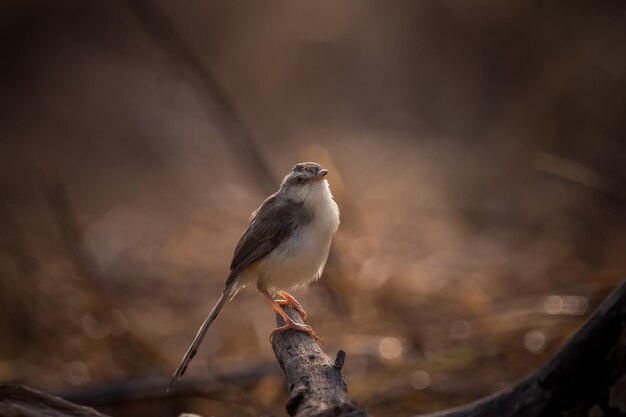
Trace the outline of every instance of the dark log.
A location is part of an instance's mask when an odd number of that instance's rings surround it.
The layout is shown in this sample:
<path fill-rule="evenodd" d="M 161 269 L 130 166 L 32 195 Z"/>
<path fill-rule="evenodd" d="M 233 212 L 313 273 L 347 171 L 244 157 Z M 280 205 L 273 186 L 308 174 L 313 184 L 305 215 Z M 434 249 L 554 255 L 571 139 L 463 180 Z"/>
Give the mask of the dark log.
<path fill-rule="evenodd" d="M 605 417 L 626 415 L 626 279 L 611 294 L 586 323 L 551 361 L 520 382 L 490 397 L 460 408 L 421 416 L 426 417 L 539 417 L 557 416 L 578 417 Z"/>
<path fill-rule="evenodd" d="M 16 384 L 5 384 L 0 386 L 0 416 L 13 417 L 39 417 L 43 416 L 52 417 L 106 417 L 106 416 L 88 407 L 76 405 L 61 398 L 47 393 Z"/>
<path fill-rule="evenodd" d="M 341 372 L 346 356 L 345 352 L 339 351 L 334 361 L 326 355 L 316 342 L 309 336 L 303 333 L 290 330 L 276 335 L 272 341 L 272 347 L 277 359 L 287 378 L 287 386 L 290 396 L 286 406 L 287 413 L 293 417 L 369 417 L 369 413 L 359 407 L 348 397 L 346 384 L 342 376 Z M 284 307 L 287 314 L 296 322 L 303 323 L 298 313 L 290 307 Z M 279 326 L 284 325 L 283 319 L 277 313 L 277 322 Z"/>
<path fill-rule="evenodd" d="M 217 371 L 195 376 L 188 375 L 169 390 L 164 389 L 171 380 L 171 375 L 156 376 L 152 375 L 141 377 L 91 384 L 86 386 L 67 388 L 52 393 L 75 403 L 95 407 L 127 404 L 132 402 L 161 401 L 167 399 L 193 397 L 212 398 L 224 397 L 224 392 L 234 386 L 238 388 L 236 401 L 253 404 L 254 398 L 246 395 L 255 385 L 260 380 L 270 375 L 280 375 L 274 361 L 268 361 L 221 372 Z"/>

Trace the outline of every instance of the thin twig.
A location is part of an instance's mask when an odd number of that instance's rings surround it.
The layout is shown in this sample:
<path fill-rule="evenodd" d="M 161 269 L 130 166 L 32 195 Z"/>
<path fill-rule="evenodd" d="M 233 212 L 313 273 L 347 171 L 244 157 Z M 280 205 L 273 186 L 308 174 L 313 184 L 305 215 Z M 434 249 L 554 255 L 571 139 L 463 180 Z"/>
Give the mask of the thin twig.
<path fill-rule="evenodd" d="M 196 86 L 195 90 L 214 122 L 222 123 L 222 130 L 225 136 L 227 145 L 231 146 L 232 150 L 241 160 L 241 166 L 246 167 L 251 175 L 259 184 L 265 192 L 272 192 L 276 184 L 276 180 L 252 133 L 247 127 L 232 101 L 228 96 L 209 67 L 198 57 L 189 44 L 170 21 L 166 15 L 159 7 L 156 2 L 148 0 L 126 0 L 126 4 L 143 28 L 165 52 L 176 58 L 176 63 L 186 69 L 188 74 L 192 76 Z"/>

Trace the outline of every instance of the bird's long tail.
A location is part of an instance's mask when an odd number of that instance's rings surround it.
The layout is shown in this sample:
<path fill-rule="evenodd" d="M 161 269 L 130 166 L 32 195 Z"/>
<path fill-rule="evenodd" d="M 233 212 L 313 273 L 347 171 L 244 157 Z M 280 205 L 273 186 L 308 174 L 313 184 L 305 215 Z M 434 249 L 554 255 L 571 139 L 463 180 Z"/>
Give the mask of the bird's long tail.
<path fill-rule="evenodd" d="M 224 289 L 219 299 L 200 327 L 194 339 L 173 375 L 167 389 L 171 388 L 175 381 L 181 379 L 185 372 L 189 364 L 196 354 L 199 347 L 200 346 L 207 331 L 210 326 L 216 318 L 226 302 L 237 292 L 233 290 L 235 282 L 229 282 Z"/>

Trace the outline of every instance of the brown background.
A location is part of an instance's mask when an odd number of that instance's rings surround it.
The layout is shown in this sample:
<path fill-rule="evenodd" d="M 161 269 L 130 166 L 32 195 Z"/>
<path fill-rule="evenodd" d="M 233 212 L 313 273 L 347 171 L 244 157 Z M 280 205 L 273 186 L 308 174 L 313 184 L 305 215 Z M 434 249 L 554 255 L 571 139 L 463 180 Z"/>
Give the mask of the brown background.
<path fill-rule="evenodd" d="M 175 367 L 199 325 L 221 291 L 233 249 L 252 212 L 296 161 L 315 160 L 330 168 L 329 181 L 342 211 L 342 221 L 323 280 L 295 294 L 310 312 L 310 323 L 325 341 L 328 353 L 347 350 L 346 376 L 352 397 L 377 416 L 402 416 L 454 406 L 499 390 L 547 361 L 623 276 L 626 269 L 626 146 L 626 32 L 624 4 L 619 1 L 326 1 L 44 2 L 2 1 L 0 12 L 0 381 L 15 381 L 55 392 L 98 387 L 159 384 Z M 284 382 L 267 341 L 275 319 L 264 298 L 247 290 L 226 306 L 188 372 L 190 381 L 208 377 L 203 393 L 142 400 L 99 408 L 116 416 L 173 415 L 184 410 L 219 416 L 284 414 Z"/>

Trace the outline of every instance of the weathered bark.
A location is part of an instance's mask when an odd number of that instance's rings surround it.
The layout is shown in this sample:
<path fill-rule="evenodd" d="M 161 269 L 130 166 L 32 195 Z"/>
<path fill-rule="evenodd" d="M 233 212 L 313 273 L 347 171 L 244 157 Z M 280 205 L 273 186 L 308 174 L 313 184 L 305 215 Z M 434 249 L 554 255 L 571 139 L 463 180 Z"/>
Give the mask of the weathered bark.
<path fill-rule="evenodd" d="M 339 351 L 334 361 L 328 357 L 314 340 L 302 332 L 288 331 L 277 334 L 272 341 L 272 346 L 279 363 L 287 378 L 287 385 L 290 396 L 286 406 L 287 413 L 293 417 L 369 417 L 369 413 L 359 407 L 348 397 L 346 384 L 341 373 L 345 358 L 345 352 Z M 302 319 L 294 309 L 286 306 L 285 311 L 294 321 L 302 323 Z M 277 313 L 277 324 L 284 325 L 282 318 Z"/>
<path fill-rule="evenodd" d="M 77 405 L 60 398 L 47 393 L 19 385 L 13 384 L 0 385 L 0 416 L 7 417 L 39 417 L 43 416 L 50 417 L 107 417 L 91 408 Z"/>

